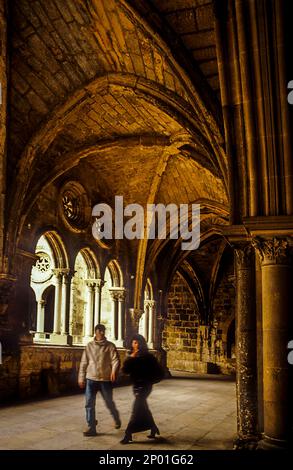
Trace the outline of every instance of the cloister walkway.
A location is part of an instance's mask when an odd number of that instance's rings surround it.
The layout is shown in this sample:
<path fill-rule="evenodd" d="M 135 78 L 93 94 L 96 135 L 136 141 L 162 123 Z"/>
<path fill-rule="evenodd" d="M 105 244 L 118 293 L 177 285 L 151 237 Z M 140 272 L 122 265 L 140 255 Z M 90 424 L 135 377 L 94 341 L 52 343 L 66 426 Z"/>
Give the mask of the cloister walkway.
<path fill-rule="evenodd" d="M 154 441 L 147 439 L 147 433 L 134 434 L 134 443 L 124 446 L 119 443 L 130 415 L 133 398 L 131 386 L 117 387 L 114 391 L 114 397 L 122 418 L 122 429 L 114 430 L 112 419 L 104 405 L 100 396 L 97 397 L 98 435 L 94 437 L 83 437 L 82 432 L 84 425 L 84 398 L 82 394 L 26 403 L 0 408 L 0 449 L 38 450 L 59 450 L 63 449 L 78 450 L 101 450 L 128 449 L 186 450 L 232 449 L 236 430 L 236 409 L 235 384 L 230 377 L 210 375 L 175 374 L 178 375 L 155 385 L 149 400 L 149 405 L 162 435 Z"/>

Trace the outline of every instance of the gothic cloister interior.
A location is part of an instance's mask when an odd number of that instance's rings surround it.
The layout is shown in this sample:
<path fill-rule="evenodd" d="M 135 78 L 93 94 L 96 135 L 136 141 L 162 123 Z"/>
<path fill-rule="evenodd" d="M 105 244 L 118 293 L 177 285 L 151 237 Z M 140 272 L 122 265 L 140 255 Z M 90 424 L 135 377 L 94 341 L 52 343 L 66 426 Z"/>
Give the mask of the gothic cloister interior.
<path fill-rule="evenodd" d="M 292 108 L 288 102 L 288 82 L 293 79 L 293 63 L 290 59 L 292 4 L 291 0 L 33 0 L 0 1 L 0 345 L 0 400 L 3 405 L 52 396 L 65 400 L 67 395 L 77 391 L 77 374 L 83 348 L 93 337 L 95 323 L 105 323 L 107 338 L 115 344 L 123 363 L 132 334 L 139 332 L 165 368 L 166 376 L 181 374 L 194 377 L 194 401 L 201 406 L 196 393 L 205 395 L 204 378 L 215 380 L 215 394 L 211 393 L 207 382 L 207 397 L 202 409 L 210 410 L 211 399 L 234 418 L 229 421 L 224 413 L 217 433 L 234 432 L 234 448 L 265 449 L 286 448 L 292 437 L 292 366 L 287 362 L 288 343 L 292 338 L 293 165 L 291 136 Z M 115 196 L 123 196 L 124 205 L 138 204 L 146 209 L 147 204 L 200 205 L 200 243 L 197 249 L 183 251 L 180 239 L 173 238 L 169 225 L 165 237 L 97 240 L 93 235 L 93 206 L 102 203 L 115 208 Z M 161 400 L 175 398 L 173 379 L 166 379 L 159 386 Z M 200 416 L 192 405 L 189 412 L 183 407 L 192 434 Z M 233 397 L 231 409 L 221 401 L 225 395 Z M 186 396 L 193 398 L 190 380 L 186 385 Z"/>

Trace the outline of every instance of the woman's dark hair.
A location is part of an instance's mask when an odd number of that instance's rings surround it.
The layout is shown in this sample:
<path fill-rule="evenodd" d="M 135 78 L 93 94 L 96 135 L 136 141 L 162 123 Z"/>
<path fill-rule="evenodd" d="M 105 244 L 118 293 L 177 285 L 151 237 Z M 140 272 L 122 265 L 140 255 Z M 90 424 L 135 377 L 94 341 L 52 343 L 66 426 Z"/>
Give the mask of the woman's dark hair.
<path fill-rule="evenodd" d="M 131 338 L 131 342 L 130 355 L 133 351 L 132 342 L 135 341 L 137 341 L 139 345 L 139 355 L 143 355 L 148 353 L 148 347 L 145 339 L 142 335 L 138 334 L 136 334 Z"/>

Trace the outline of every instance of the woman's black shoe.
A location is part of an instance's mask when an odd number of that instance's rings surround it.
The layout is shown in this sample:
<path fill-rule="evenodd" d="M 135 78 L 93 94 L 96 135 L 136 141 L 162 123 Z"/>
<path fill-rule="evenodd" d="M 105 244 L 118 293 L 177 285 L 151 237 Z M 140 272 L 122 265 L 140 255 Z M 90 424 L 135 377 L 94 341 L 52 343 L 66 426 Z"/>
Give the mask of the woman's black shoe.
<path fill-rule="evenodd" d="M 158 435 L 160 435 L 160 432 L 157 426 L 151 429 L 151 434 L 147 436 L 150 439 L 154 439 L 156 437 L 156 433 Z"/>
<path fill-rule="evenodd" d="M 132 436 L 130 435 L 125 435 L 123 439 L 119 442 L 122 444 L 127 444 L 131 442 L 132 442 Z"/>

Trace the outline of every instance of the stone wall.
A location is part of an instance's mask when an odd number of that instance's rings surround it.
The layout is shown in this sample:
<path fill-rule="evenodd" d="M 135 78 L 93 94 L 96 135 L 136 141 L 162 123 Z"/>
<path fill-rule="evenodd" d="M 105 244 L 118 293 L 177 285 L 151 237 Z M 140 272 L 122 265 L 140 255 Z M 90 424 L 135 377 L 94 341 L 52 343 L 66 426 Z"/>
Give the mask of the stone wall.
<path fill-rule="evenodd" d="M 219 307 L 221 298 L 229 311 L 229 315 L 226 315 L 219 319 L 217 326 L 200 324 L 200 316 L 195 299 L 186 282 L 180 274 L 177 272 L 173 279 L 168 295 L 168 314 L 167 319 L 163 333 L 163 347 L 167 352 L 167 367 L 170 369 L 200 373 L 222 373 L 227 374 L 234 373 L 235 369 L 234 358 L 227 358 L 227 349 L 226 345 L 227 341 L 228 324 L 227 319 L 233 310 L 234 306 L 234 301 L 233 292 L 229 302 L 222 297 L 223 289 L 230 293 L 230 282 L 227 277 L 220 285 L 220 289 L 217 291 L 215 304 Z"/>
<path fill-rule="evenodd" d="M 196 366 L 195 362 L 196 346 L 196 337 L 199 324 L 199 314 L 195 300 L 184 279 L 177 273 L 173 279 L 172 284 L 168 293 L 168 318 L 163 333 L 163 346 L 167 351 L 167 367 L 178 370 L 193 370 Z"/>
<path fill-rule="evenodd" d="M 52 397 L 67 393 L 74 392 L 79 390 L 77 383 L 78 370 L 83 349 L 82 347 L 72 347 L 42 346 L 30 345 L 21 347 L 19 353 L 12 355 L 4 355 L 2 365 L 0 365 L 0 402 L 5 402 L 42 396 Z M 122 349 L 119 352 L 121 363 L 123 363 L 127 351 Z M 123 383 L 124 379 L 122 375 L 119 382 Z"/>

